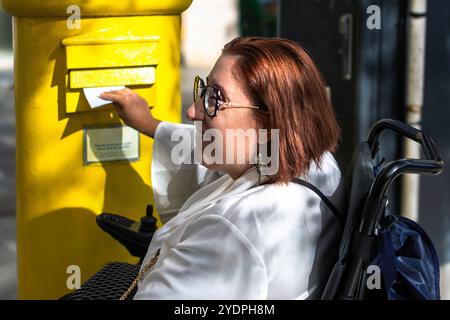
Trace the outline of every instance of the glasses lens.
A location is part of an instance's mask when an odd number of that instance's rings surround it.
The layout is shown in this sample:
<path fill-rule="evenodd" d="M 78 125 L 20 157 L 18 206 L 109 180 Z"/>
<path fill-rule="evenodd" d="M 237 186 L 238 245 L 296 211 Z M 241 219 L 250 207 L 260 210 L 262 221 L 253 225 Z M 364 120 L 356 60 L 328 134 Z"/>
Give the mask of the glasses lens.
<path fill-rule="evenodd" d="M 216 91 L 213 87 L 209 86 L 207 86 L 205 91 L 204 102 L 204 107 L 206 114 L 212 117 L 216 115 L 217 96 L 217 92 Z"/>
<path fill-rule="evenodd" d="M 198 76 L 197 75 L 194 81 L 193 95 L 194 101 L 195 102 L 202 98 L 204 89 L 205 89 L 204 81 Z"/>

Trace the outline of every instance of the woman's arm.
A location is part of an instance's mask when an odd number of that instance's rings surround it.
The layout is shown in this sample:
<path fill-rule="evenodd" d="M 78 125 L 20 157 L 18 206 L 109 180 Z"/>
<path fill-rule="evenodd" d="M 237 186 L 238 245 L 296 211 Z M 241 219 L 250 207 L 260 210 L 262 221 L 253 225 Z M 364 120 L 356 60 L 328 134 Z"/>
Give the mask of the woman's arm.
<path fill-rule="evenodd" d="M 129 126 L 154 139 L 155 132 L 157 127 L 161 121 L 153 117 L 151 113 L 148 105 L 144 98 L 143 98 L 136 93 L 126 87 L 125 89 L 121 90 L 106 92 L 101 94 L 100 97 L 106 100 L 111 100 L 120 118 Z"/>
<path fill-rule="evenodd" d="M 163 122 L 153 117 L 145 100 L 130 89 L 114 91 L 101 94 L 102 98 L 113 101 L 113 104 L 118 114 L 125 123 L 146 135 L 154 139 L 152 155 L 151 174 L 152 187 L 156 208 L 160 216 L 162 223 L 166 222 L 176 215 L 186 200 L 186 199 L 203 186 L 217 179 L 220 175 L 216 172 L 210 171 L 206 167 L 196 164 L 191 161 L 180 163 L 174 162 L 172 158 L 172 152 L 175 146 L 179 144 L 179 139 L 173 139 L 172 135 L 175 130 L 185 130 L 192 143 L 188 144 L 191 148 L 185 155 L 187 160 L 193 160 L 194 149 L 194 126 Z"/>

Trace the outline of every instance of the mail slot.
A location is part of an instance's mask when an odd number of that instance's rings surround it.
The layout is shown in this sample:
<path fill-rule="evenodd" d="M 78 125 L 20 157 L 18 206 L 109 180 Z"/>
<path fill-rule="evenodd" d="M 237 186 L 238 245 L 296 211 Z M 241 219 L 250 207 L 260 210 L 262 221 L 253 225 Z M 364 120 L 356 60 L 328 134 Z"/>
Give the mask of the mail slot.
<path fill-rule="evenodd" d="M 133 67 L 131 68 L 118 68 L 98 69 L 76 70 L 70 71 L 69 76 L 69 83 L 71 89 L 100 86 L 135 85 L 152 85 L 155 81 L 155 67 Z"/>
<path fill-rule="evenodd" d="M 155 36 L 138 37 L 129 35 L 117 38 L 117 30 L 110 30 L 84 33 L 76 36 L 63 39 L 62 44 L 65 48 L 66 55 L 67 75 L 66 112 L 71 113 L 91 111 L 83 94 L 82 88 L 114 86 L 120 86 L 124 85 L 137 92 L 146 99 L 150 106 L 156 106 L 155 84 L 156 68 L 158 64 L 157 52 L 159 37 Z"/>

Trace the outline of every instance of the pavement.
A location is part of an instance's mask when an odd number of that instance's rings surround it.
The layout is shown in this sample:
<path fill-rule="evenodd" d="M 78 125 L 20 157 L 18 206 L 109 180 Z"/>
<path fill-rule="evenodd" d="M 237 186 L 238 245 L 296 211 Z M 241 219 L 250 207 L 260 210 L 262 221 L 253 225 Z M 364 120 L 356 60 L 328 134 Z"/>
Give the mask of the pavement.
<path fill-rule="evenodd" d="M 0 216 L 0 300 L 6 300 L 16 299 L 17 293 L 16 251 L 15 216 Z"/>
<path fill-rule="evenodd" d="M 16 246 L 15 223 L 15 125 L 14 102 L 13 69 L 11 52 L 0 51 L 0 299 L 16 299 L 16 287 L 17 279 L 16 266 Z"/>

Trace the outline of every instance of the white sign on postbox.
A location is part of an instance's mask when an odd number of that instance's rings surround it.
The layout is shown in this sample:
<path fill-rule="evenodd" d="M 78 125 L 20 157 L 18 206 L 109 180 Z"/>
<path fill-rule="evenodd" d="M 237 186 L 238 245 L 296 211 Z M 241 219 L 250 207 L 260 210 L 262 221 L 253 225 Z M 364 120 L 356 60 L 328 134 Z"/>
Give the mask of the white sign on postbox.
<path fill-rule="evenodd" d="M 84 129 L 84 161 L 85 165 L 99 162 L 122 161 L 135 161 L 139 159 L 139 132 L 129 126 L 117 125 L 106 127 L 93 127 Z"/>

